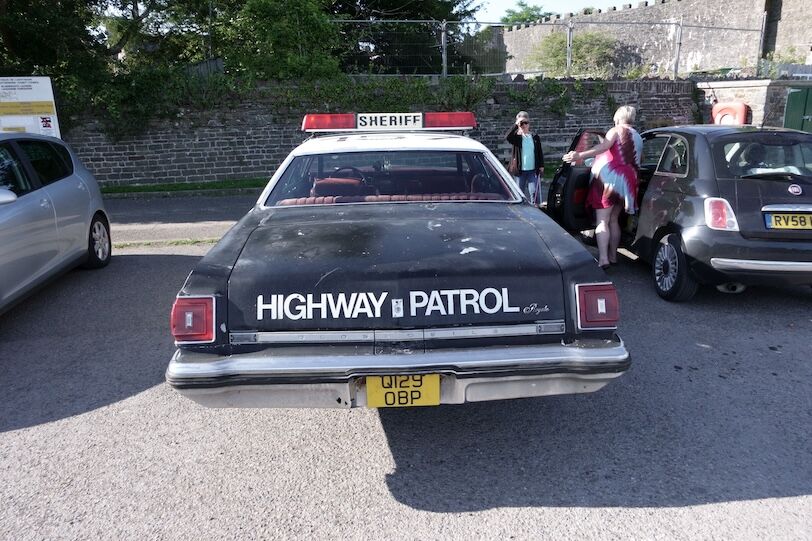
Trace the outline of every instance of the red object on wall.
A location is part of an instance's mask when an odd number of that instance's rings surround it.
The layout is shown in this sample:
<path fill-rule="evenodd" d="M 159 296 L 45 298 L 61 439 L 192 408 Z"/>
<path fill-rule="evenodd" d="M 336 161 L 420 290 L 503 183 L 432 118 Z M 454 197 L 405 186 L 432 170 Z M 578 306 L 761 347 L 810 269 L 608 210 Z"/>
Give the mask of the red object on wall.
<path fill-rule="evenodd" d="M 750 108 L 745 102 L 735 101 L 737 102 L 730 102 L 718 103 L 713 106 L 711 116 L 714 124 L 735 125 L 742 125 L 748 123 Z"/>

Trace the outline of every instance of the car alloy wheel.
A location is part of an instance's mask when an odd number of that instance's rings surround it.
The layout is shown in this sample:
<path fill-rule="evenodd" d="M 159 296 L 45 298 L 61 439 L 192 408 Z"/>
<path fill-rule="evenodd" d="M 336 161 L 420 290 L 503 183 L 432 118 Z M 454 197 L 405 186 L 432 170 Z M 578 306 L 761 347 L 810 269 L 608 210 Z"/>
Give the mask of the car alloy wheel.
<path fill-rule="evenodd" d="M 658 295 L 663 298 L 670 301 L 686 301 L 693 297 L 699 288 L 698 284 L 691 275 L 688 266 L 688 260 L 681 247 L 681 240 L 677 234 L 670 234 L 662 238 L 659 243 L 654 258 L 652 266 L 652 275 Z"/>
<path fill-rule="evenodd" d="M 108 223 L 103 214 L 97 213 L 91 221 L 88 238 L 87 256 L 83 267 L 91 269 L 100 268 L 105 266 L 110 262 L 111 256 L 111 240 Z"/>
<path fill-rule="evenodd" d="M 656 254 L 654 264 L 654 272 L 655 280 L 659 289 L 665 292 L 672 291 L 677 280 L 679 265 L 676 251 L 671 243 L 662 243 Z"/>
<path fill-rule="evenodd" d="M 107 229 L 101 221 L 97 220 L 94 224 L 91 233 L 93 245 L 93 250 L 100 261 L 106 260 L 109 255 L 110 241 Z"/>

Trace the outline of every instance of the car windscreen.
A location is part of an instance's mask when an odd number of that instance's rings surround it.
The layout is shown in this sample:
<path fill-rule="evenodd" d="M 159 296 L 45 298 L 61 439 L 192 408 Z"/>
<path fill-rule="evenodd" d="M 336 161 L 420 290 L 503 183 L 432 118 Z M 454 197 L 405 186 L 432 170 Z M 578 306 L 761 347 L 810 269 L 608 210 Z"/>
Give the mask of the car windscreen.
<path fill-rule="evenodd" d="M 266 202 L 266 206 L 278 206 L 324 204 L 437 201 L 511 201 L 516 199 L 503 178 L 482 153 L 458 151 L 396 151 L 381 151 L 329 153 L 295 157 L 289 164 L 275 185 Z"/>
<path fill-rule="evenodd" d="M 747 179 L 751 178 L 785 180 L 794 176 L 812 176 L 812 135 L 793 133 L 764 131 L 766 132 L 744 132 L 721 137 L 712 144 L 712 148 L 717 176 L 721 178 Z"/>

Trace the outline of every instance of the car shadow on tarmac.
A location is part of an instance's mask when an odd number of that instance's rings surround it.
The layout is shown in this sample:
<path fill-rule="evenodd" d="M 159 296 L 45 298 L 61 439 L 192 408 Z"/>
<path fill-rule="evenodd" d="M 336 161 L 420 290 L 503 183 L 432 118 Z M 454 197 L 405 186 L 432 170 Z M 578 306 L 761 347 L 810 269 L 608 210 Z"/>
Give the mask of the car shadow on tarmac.
<path fill-rule="evenodd" d="M 659 300 L 649 282 L 647 266 L 629 265 L 613 272 L 624 307 L 622 333 L 634 360 L 631 371 L 597 393 L 427 408 L 379 410 L 380 418 L 395 464 L 395 471 L 387 476 L 387 486 L 396 500 L 415 509 L 452 513 L 507 507 L 666 507 L 812 494 L 812 450 L 809 433 L 812 416 L 812 366 L 809 362 L 808 336 L 812 335 L 812 289 L 753 289 L 742 295 L 726 295 L 711 289 L 701 291 L 692 303 L 674 304 Z"/>
<path fill-rule="evenodd" d="M 184 279 L 199 257 L 175 255 L 115 255 L 107 268 L 94 271 L 75 270 L 57 278 L 0 316 L 0 432 L 24 428 L 73 416 L 125 399 L 163 382 L 165 370 L 174 348 L 169 331 L 169 313 L 174 298 Z"/>
<path fill-rule="evenodd" d="M 112 223 L 120 225 L 157 223 L 166 224 L 188 224 L 203 221 L 237 221 L 252 209 L 257 200 L 257 195 L 232 195 L 230 196 L 214 197 L 192 196 L 186 197 L 131 199 L 105 199 L 105 205 Z"/>

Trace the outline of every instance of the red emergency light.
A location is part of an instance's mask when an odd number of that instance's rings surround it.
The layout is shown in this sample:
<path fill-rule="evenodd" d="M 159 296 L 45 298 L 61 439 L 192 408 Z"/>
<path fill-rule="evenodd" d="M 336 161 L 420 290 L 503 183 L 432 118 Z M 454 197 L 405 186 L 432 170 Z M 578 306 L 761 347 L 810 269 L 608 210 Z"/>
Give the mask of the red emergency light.
<path fill-rule="evenodd" d="M 302 131 L 337 131 L 354 130 L 356 126 L 356 121 L 355 114 L 349 113 L 347 114 L 306 114 L 302 123 Z"/>
<path fill-rule="evenodd" d="M 302 123 L 302 131 L 311 132 L 338 132 L 353 131 L 362 132 L 395 131 L 446 130 L 461 130 L 474 129 L 477 125 L 473 112 L 428 112 L 426 113 L 356 113 L 326 114 L 306 114 Z"/>
<path fill-rule="evenodd" d="M 433 112 L 424 114 L 424 128 L 431 129 L 472 129 L 477 127 L 475 116 L 472 112 Z"/>

